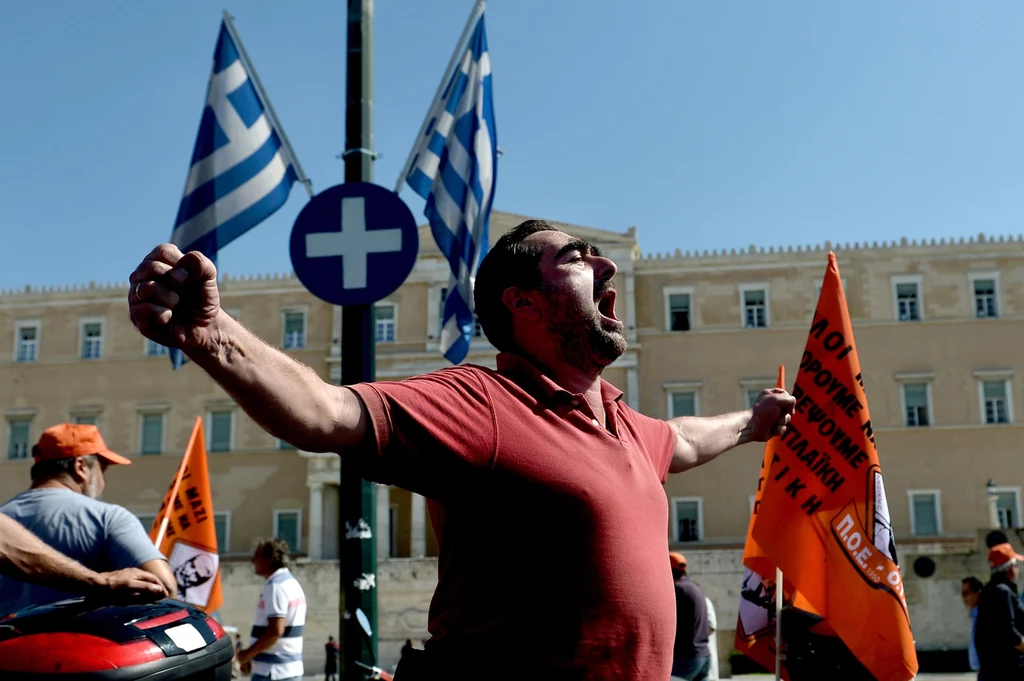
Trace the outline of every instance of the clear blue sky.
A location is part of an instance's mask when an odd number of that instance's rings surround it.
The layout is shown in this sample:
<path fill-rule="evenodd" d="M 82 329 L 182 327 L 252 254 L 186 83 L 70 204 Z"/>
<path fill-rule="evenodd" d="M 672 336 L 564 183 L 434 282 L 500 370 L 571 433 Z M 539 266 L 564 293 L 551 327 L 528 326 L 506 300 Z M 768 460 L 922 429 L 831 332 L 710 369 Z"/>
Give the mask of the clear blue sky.
<path fill-rule="evenodd" d="M 614 230 L 638 226 L 644 252 L 784 244 L 1021 232 L 1024 209 L 1024 3 L 1009 0 L 980 3 L 870 0 L 852 3 L 808 1 L 720 2 L 689 0 L 491 0 L 487 13 L 501 158 L 495 208 Z M 141 257 L 170 234 L 201 112 L 222 5 L 194 0 L 171 3 L 58 1 L 9 3 L 0 11 L 0 129 L 4 133 L 0 188 L 3 253 L 0 287 L 125 280 Z M 300 159 L 317 190 L 341 182 L 344 104 L 345 2 L 238 0 L 228 8 Z M 393 187 L 473 0 L 383 0 L 377 3 L 374 32 L 377 183 Z M 297 185 L 284 209 L 221 253 L 221 270 L 231 273 L 288 272 L 287 235 L 307 196 Z M 421 221 L 423 203 L 407 190 L 402 194 Z"/>

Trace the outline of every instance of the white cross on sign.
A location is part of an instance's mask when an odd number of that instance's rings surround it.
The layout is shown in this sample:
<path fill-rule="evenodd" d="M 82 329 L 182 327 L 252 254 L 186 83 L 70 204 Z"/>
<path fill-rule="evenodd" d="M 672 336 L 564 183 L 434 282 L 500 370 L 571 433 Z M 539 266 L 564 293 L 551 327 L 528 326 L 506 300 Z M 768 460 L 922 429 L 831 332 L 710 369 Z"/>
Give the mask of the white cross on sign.
<path fill-rule="evenodd" d="M 341 230 L 336 232 L 311 233 L 306 235 L 306 258 L 313 258 L 342 256 L 343 280 L 342 284 L 344 289 L 363 289 L 367 287 L 368 254 L 400 251 L 402 247 L 402 229 L 366 230 L 365 202 L 363 197 L 342 198 L 341 205 Z"/>

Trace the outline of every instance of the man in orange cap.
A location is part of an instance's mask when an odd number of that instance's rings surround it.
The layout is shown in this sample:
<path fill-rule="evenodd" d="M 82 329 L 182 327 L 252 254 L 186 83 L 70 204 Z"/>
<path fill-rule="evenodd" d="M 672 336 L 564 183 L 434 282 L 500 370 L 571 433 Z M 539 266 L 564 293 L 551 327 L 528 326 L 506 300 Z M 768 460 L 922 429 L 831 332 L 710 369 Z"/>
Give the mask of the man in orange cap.
<path fill-rule="evenodd" d="M 131 460 L 110 451 L 94 425 L 61 424 L 47 429 L 32 450 L 35 463 L 31 470 L 32 487 L 0 507 L 0 512 L 17 521 L 48 545 L 96 572 L 107 572 L 136 567 L 155 575 L 172 596 L 176 591 L 176 582 L 167 561 L 153 545 L 139 520 L 123 507 L 98 501 L 105 487 L 104 471 L 109 464 L 129 465 Z M 70 597 L 69 593 L 8 578 L 0 578 L 0 614 L 9 613 L 36 605 L 48 604 Z"/>
<path fill-rule="evenodd" d="M 983 588 L 979 600 L 974 639 L 980 664 L 979 681 L 999 681 L 1024 679 L 1024 610 L 1018 597 L 1017 584 L 1020 574 L 1020 562 L 1024 560 L 1008 542 L 994 545 L 988 552 L 988 562 L 992 575 L 990 582 Z"/>
<path fill-rule="evenodd" d="M 673 681 L 706 681 L 710 671 L 709 626 L 707 608 L 707 600 L 701 588 L 687 576 L 687 561 L 683 554 L 676 552 L 669 553 L 670 565 L 675 583 L 676 607 L 676 633 L 673 658 L 672 677 Z"/>

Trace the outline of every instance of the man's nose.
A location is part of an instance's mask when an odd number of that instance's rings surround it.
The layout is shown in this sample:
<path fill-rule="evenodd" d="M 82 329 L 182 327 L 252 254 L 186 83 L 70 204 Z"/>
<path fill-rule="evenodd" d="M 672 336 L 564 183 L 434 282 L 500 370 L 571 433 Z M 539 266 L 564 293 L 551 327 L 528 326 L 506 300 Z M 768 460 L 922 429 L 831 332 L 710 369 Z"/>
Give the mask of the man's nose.
<path fill-rule="evenodd" d="M 609 258 L 601 256 L 594 256 L 592 260 L 592 266 L 594 270 L 596 278 L 600 280 L 610 280 L 617 272 L 617 268 L 613 260 Z"/>

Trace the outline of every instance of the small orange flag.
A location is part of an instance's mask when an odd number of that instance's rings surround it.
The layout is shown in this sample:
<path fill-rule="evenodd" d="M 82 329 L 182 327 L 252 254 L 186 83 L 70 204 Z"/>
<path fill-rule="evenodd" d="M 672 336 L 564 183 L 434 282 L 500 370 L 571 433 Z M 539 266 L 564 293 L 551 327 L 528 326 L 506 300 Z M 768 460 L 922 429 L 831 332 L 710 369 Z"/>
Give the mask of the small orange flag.
<path fill-rule="evenodd" d="M 743 553 L 744 570 L 734 648 L 770 671 L 775 668 L 776 648 L 775 642 L 776 624 L 776 565 L 769 555 L 754 540 L 751 533 L 756 515 L 764 493 L 764 482 L 768 475 L 771 462 L 771 441 L 765 447 L 760 474 Z M 785 369 L 780 364 L 776 387 L 785 388 Z M 785 601 L 790 601 L 792 596 L 788 588 L 784 594 Z M 789 676 L 783 668 L 783 679 Z"/>
<path fill-rule="evenodd" d="M 197 418 L 186 452 L 150 531 L 150 538 L 167 558 L 178 584 L 178 598 L 209 613 L 219 610 L 223 601 L 214 511 L 201 418 Z"/>
<path fill-rule="evenodd" d="M 913 679 L 918 668 L 902 580 L 853 332 L 835 256 L 831 252 L 819 299 L 793 390 L 797 408 L 785 436 L 773 439 L 766 448 L 763 482 L 749 534 L 755 545 L 783 571 L 785 583 L 797 591 L 804 607 L 820 615 L 849 650 L 876 678 L 897 681 Z"/>

